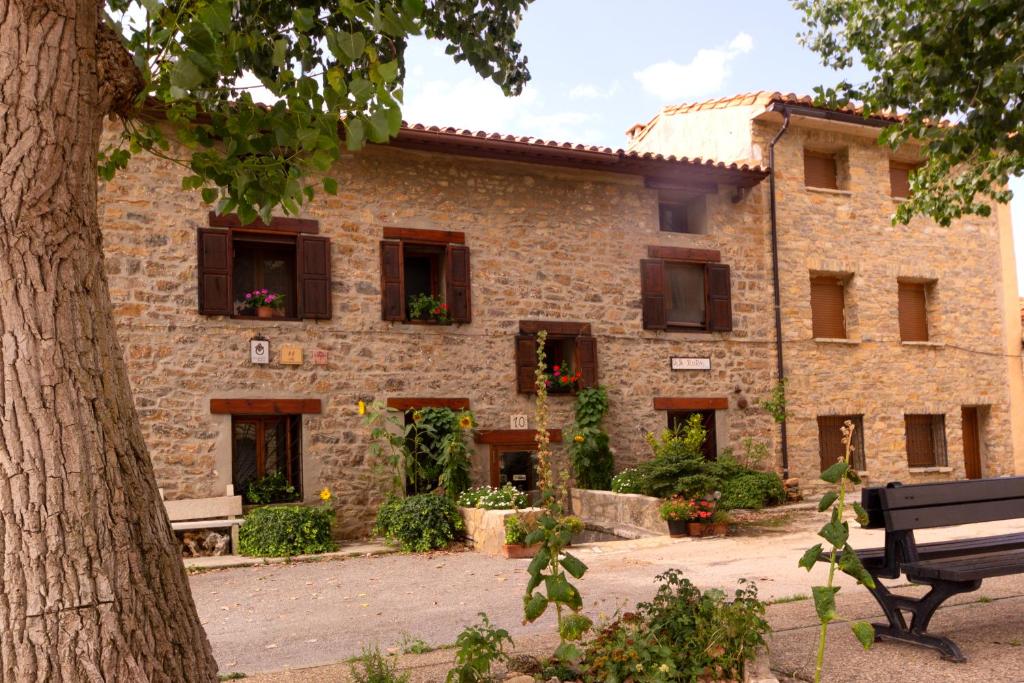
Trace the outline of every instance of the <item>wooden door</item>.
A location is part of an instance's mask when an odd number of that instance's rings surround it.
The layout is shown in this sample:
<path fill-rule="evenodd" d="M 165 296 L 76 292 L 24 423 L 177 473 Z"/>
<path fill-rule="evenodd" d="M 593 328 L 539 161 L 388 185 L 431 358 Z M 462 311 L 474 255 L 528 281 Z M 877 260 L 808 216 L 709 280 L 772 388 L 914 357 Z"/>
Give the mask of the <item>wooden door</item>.
<path fill-rule="evenodd" d="M 965 474 L 968 479 L 980 479 L 982 476 L 979 431 L 978 408 L 964 406 L 962 410 L 962 422 Z"/>

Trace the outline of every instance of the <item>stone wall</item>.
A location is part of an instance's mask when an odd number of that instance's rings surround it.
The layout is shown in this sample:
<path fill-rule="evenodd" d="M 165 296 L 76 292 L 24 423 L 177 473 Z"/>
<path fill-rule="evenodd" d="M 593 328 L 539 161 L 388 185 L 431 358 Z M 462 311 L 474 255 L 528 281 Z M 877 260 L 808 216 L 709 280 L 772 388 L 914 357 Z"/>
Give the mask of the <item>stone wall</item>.
<path fill-rule="evenodd" d="M 331 238 L 333 319 L 322 321 L 262 321 L 197 314 L 196 229 L 208 226 L 207 209 L 196 193 L 181 191 L 182 169 L 143 155 L 101 191 L 100 211 L 111 291 L 136 403 L 159 483 L 170 499 L 218 495 L 231 480 L 231 416 L 210 414 L 210 398 L 321 398 L 323 413 L 302 417 L 303 494 L 310 501 L 324 485 L 331 489 L 344 535 L 367 532 L 382 491 L 369 458 L 367 432 L 355 410 L 356 400 L 396 397 L 467 397 L 481 429 L 506 429 L 511 414 L 532 413 L 532 400 L 515 392 L 514 339 L 521 318 L 591 322 L 598 343 L 599 381 L 608 388 L 611 407 L 607 424 L 619 469 L 649 457 L 641 434 L 666 426 L 666 413 L 653 410 L 653 396 L 728 397 L 730 410 L 720 412 L 720 449 L 750 435 L 774 445 L 774 425 L 755 404 L 772 385 L 773 360 L 770 275 L 763 192 L 755 191 L 736 203 L 727 187 L 708 199 L 710 235 L 683 235 L 658 231 L 657 193 L 644 187 L 642 178 L 375 147 L 344 159 L 331 171 L 341 188 L 337 196 L 318 196 L 305 215 L 320 220 L 320 234 Z M 462 231 L 472 252 L 472 324 L 444 327 L 383 322 L 380 307 L 379 243 L 384 226 Z M 732 266 L 733 333 L 683 334 L 643 331 L 641 325 L 639 262 L 648 244 L 721 249 L 723 262 Z M 274 359 L 267 367 L 249 364 L 248 340 L 258 333 L 270 339 Z M 671 355 L 712 357 L 712 371 L 671 372 Z M 570 424 L 573 398 L 552 397 L 552 427 Z M 302 366 L 281 365 L 277 351 L 284 342 L 298 344 L 306 356 Z M 487 446 L 477 446 L 475 478 L 486 482 Z M 314 349 L 327 352 L 324 366 L 311 362 Z"/>
<path fill-rule="evenodd" d="M 643 529 L 653 534 L 662 535 L 667 533 L 667 525 L 660 515 L 661 499 L 637 494 L 627 494 L 575 488 L 571 488 L 570 493 L 572 513 L 580 518 L 586 523 L 592 523 L 611 530 L 622 527 Z"/>

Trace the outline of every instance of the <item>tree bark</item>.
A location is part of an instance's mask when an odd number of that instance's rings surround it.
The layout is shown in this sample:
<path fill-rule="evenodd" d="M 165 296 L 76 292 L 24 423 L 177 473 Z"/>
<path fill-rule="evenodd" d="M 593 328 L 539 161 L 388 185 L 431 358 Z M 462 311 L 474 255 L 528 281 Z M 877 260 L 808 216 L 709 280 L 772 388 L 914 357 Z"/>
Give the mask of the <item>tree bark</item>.
<path fill-rule="evenodd" d="M 98 17 L 103 0 L 0 0 L 0 445 L 0 677 L 4 681 L 216 681 L 216 664 L 196 612 L 185 572 L 162 505 L 136 413 L 112 315 L 97 216 L 97 152 L 103 114 L 125 100 L 113 91 L 101 92 L 98 75 Z"/>

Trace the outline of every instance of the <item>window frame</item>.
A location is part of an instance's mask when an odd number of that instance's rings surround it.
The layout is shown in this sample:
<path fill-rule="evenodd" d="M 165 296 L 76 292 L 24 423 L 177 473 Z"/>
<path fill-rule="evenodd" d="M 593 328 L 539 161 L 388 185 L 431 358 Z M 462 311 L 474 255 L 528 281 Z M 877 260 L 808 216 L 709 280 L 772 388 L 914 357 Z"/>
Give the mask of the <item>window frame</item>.
<path fill-rule="evenodd" d="M 238 424 L 256 424 L 256 443 L 256 470 L 255 479 L 267 476 L 266 463 L 266 424 L 273 422 L 283 422 L 286 430 L 285 443 L 286 450 L 284 458 L 287 470 L 295 469 L 293 474 L 285 473 L 286 480 L 297 490 L 298 502 L 304 499 L 303 485 L 302 413 L 262 414 L 231 414 L 231 455 L 232 483 L 242 496 L 246 495 L 247 488 L 235 481 L 237 457 L 236 429 Z M 293 443 L 297 446 L 298 452 L 293 452 Z"/>
<path fill-rule="evenodd" d="M 803 180 L 805 189 L 806 188 L 840 191 L 846 190 L 840 185 L 840 164 L 839 153 L 836 151 L 827 151 L 810 148 L 804 148 L 802 160 L 804 167 L 804 175 Z M 813 159 L 819 162 L 830 161 L 832 166 L 832 184 L 828 184 L 822 185 L 809 183 L 809 171 L 808 159 Z"/>
<path fill-rule="evenodd" d="M 927 281 L 897 278 L 897 319 L 901 343 L 920 343 L 932 341 L 933 333 L 929 312 L 931 295 L 930 288 L 935 283 Z M 912 333 L 919 331 L 904 326 L 904 321 L 912 316 L 913 311 L 905 312 L 904 306 L 915 302 L 910 301 L 910 290 L 920 291 L 921 318 L 923 322 L 923 337 Z"/>
<path fill-rule="evenodd" d="M 698 249 L 658 246 L 648 246 L 648 257 L 640 261 L 642 325 L 643 329 L 671 332 L 709 333 L 716 332 L 731 332 L 733 328 L 731 269 L 729 265 L 721 263 L 721 255 L 718 250 Z M 667 264 L 693 265 L 702 267 L 704 271 L 704 320 L 702 324 L 672 322 L 668 318 L 670 301 L 669 297 Z"/>
<path fill-rule="evenodd" d="M 573 368 L 581 373 L 581 378 L 570 392 L 552 392 L 551 396 L 575 396 L 580 389 L 597 386 L 598 374 L 598 361 L 597 340 L 593 335 L 590 323 L 559 321 L 521 320 L 519 326 L 519 332 L 515 337 L 515 369 L 517 393 L 531 395 L 536 393 L 535 375 L 537 364 L 536 339 L 540 330 L 547 330 L 547 341 L 574 342 L 575 364 Z"/>
<path fill-rule="evenodd" d="M 405 256 L 408 248 L 425 250 L 437 249 L 439 258 L 432 279 L 436 279 L 436 290 L 432 294 L 448 305 L 452 324 L 469 324 L 472 320 L 472 280 L 469 249 L 463 232 L 385 227 L 380 245 L 381 291 L 381 318 L 385 321 L 406 324 L 437 325 L 437 320 L 413 320 L 409 318 L 405 265 Z"/>
<path fill-rule="evenodd" d="M 907 464 L 909 469 L 924 469 L 948 467 L 948 439 L 946 434 L 945 419 L 945 413 L 904 413 Z M 930 442 L 931 462 L 926 462 L 918 458 L 912 459 L 919 453 L 912 453 L 911 447 L 918 444 L 924 440 L 919 433 L 912 436 L 912 424 L 915 430 L 920 428 L 927 420 L 929 433 L 927 440 Z"/>
<path fill-rule="evenodd" d="M 910 175 L 923 165 L 920 163 L 902 161 L 890 158 L 888 161 L 889 181 L 889 196 L 894 199 L 899 200 L 904 200 L 909 199 L 911 195 L 910 182 Z M 893 173 L 894 169 L 906 173 L 906 194 L 898 194 L 897 189 L 894 183 Z"/>
<path fill-rule="evenodd" d="M 809 302 L 811 310 L 812 339 L 819 340 L 850 340 L 850 322 L 848 312 L 849 305 L 848 288 L 853 275 L 832 273 L 821 273 L 812 271 L 809 275 Z M 842 321 L 843 335 L 839 336 L 818 334 L 830 321 L 822 318 L 823 312 L 816 314 L 819 308 L 815 306 L 815 287 L 816 281 L 833 280 L 841 291 L 841 306 L 840 313 Z"/>

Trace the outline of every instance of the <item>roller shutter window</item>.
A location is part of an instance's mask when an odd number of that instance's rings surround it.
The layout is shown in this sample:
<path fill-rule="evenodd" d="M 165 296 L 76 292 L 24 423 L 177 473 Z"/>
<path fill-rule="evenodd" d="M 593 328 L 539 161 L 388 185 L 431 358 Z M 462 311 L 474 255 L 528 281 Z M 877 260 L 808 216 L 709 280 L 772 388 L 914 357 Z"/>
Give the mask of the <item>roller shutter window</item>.
<path fill-rule="evenodd" d="M 835 276 L 812 276 L 810 283 L 812 318 L 812 333 L 814 338 L 821 339 L 847 339 L 845 312 L 845 287 L 843 281 Z"/>
<path fill-rule="evenodd" d="M 927 302 L 926 285 L 922 283 L 899 281 L 898 286 L 898 315 L 901 340 L 905 342 L 921 342 L 928 341 L 929 337 L 927 318 Z"/>
<path fill-rule="evenodd" d="M 834 154 L 818 152 L 810 150 L 804 150 L 804 174 L 805 186 L 810 187 L 830 189 L 838 189 L 838 182 L 836 156 Z"/>

